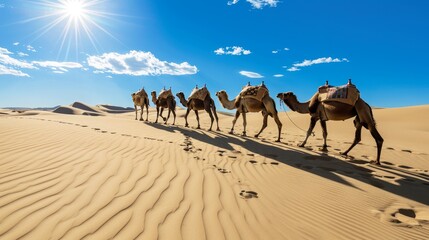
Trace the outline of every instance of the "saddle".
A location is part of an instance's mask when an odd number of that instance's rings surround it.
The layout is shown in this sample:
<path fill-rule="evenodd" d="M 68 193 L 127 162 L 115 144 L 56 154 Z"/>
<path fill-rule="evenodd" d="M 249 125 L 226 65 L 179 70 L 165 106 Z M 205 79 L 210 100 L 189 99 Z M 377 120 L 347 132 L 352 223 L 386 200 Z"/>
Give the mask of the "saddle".
<path fill-rule="evenodd" d="M 160 93 L 159 94 L 158 99 L 166 99 L 170 96 L 173 96 L 171 89 L 167 90 L 166 89 L 162 89 Z"/>
<path fill-rule="evenodd" d="M 195 87 L 191 93 L 188 98 L 188 101 L 192 99 L 198 99 L 202 101 L 208 96 L 206 95 L 211 95 L 205 85 L 203 88 L 198 89 L 198 87 Z"/>
<path fill-rule="evenodd" d="M 265 97 L 269 92 L 267 88 L 264 84 L 262 84 L 258 86 L 252 86 L 248 85 L 244 87 L 243 88 L 239 95 L 242 98 L 253 98 L 257 100 L 261 101 L 263 97 Z"/>
<path fill-rule="evenodd" d="M 325 103 L 333 101 L 340 102 L 354 106 L 354 105 L 359 98 L 360 97 L 360 93 L 359 91 L 354 84 L 352 84 L 350 80 L 349 80 L 348 84 L 336 87 L 327 84 L 318 88 L 318 100 L 323 103 Z"/>

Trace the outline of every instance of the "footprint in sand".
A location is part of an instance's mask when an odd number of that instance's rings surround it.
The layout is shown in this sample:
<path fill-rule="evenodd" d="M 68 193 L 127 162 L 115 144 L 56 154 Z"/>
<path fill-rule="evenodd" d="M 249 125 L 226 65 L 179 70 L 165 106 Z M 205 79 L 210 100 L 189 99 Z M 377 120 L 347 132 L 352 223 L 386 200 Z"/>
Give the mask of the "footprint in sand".
<path fill-rule="evenodd" d="M 277 162 L 272 162 L 269 164 L 274 165 L 279 165 L 279 163 Z"/>
<path fill-rule="evenodd" d="M 248 161 L 253 164 L 257 163 L 257 161 L 253 160 Z"/>
<path fill-rule="evenodd" d="M 256 198 L 258 198 L 258 193 L 254 191 L 251 191 L 243 190 L 240 192 L 240 196 L 245 199 Z"/>
<path fill-rule="evenodd" d="M 391 150 L 395 150 L 395 149 L 391 147 L 387 147 L 386 149 Z"/>
<path fill-rule="evenodd" d="M 395 164 L 385 161 L 380 162 L 386 165 L 390 165 L 391 166 Z"/>
<path fill-rule="evenodd" d="M 231 158 L 236 159 L 238 157 L 236 156 L 228 156 L 228 158 Z"/>
<path fill-rule="evenodd" d="M 256 154 L 249 153 L 246 155 L 250 156 L 254 156 Z"/>
<path fill-rule="evenodd" d="M 412 227 L 426 225 L 429 223 L 429 209 L 426 207 L 412 207 L 407 204 L 397 203 L 392 204 L 394 205 L 389 206 L 385 209 L 380 211 L 376 210 L 373 212 L 379 217 L 381 221 L 385 222 L 389 222 L 394 224 L 398 226 L 407 227 Z"/>
<path fill-rule="evenodd" d="M 217 168 L 218 171 L 223 174 L 230 173 L 232 172 L 230 171 L 229 171 L 223 168 Z"/>
<path fill-rule="evenodd" d="M 404 149 L 406 150 L 402 150 L 400 151 L 405 152 L 412 153 L 412 151 L 410 150 L 408 150 Z"/>

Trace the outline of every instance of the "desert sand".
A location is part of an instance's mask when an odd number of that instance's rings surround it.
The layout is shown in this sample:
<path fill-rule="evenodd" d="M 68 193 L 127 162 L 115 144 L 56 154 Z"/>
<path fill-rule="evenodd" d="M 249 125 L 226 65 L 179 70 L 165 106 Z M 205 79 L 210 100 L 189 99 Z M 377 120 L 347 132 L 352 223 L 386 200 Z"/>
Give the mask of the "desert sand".
<path fill-rule="evenodd" d="M 350 152 L 351 158 L 345 159 L 338 153 L 350 146 L 354 136 L 353 119 L 342 122 L 328 122 L 329 153 L 321 153 L 322 135 L 319 124 L 315 130 L 315 136 L 310 138 L 305 149 L 297 146 L 306 133 L 294 126 L 290 119 L 298 126 L 306 130 L 309 123 L 309 116 L 288 111 L 278 113 L 283 124 L 282 142 L 275 143 L 277 129 L 271 117 L 267 128 L 258 139 L 251 136 L 257 133 L 262 123 L 262 114 L 248 114 L 248 137 L 241 137 L 242 119 L 238 119 L 235 135 L 228 134 L 232 120 L 232 115 L 219 113 L 221 132 L 208 132 L 209 119 L 207 114 L 200 112 L 202 129 L 196 129 L 195 114 L 189 114 L 190 129 L 184 127 L 184 109 L 177 109 L 176 125 L 154 124 L 155 112 L 151 109 L 148 122 L 134 121 L 135 113 L 124 108 L 105 105 L 90 106 L 83 103 L 74 103 L 69 106 L 63 106 L 53 111 L 24 111 L 0 110 L 0 239 L 232 239 L 429 239 L 429 225 L 429 105 L 402 108 L 374 109 L 374 115 L 384 142 L 380 166 L 369 164 L 376 156 L 375 143 L 367 130 L 363 130 L 362 142 Z"/>

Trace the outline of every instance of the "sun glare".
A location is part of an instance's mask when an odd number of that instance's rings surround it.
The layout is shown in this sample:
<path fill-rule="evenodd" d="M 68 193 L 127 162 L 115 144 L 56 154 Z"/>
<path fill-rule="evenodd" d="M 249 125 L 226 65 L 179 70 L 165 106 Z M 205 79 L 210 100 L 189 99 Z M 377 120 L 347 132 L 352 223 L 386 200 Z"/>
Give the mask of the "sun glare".
<path fill-rule="evenodd" d="M 63 2 L 64 11 L 71 17 L 75 17 L 74 18 L 78 17 L 82 17 L 85 11 L 84 7 L 83 2 L 82 2 L 78 0 L 68 0 L 70 1 Z"/>
<path fill-rule="evenodd" d="M 97 40 L 97 35 L 101 32 L 118 41 L 115 37 L 104 28 L 103 25 L 110 20 L 114 20 L 113 16 L 118 16 L 105 10 L 109 0 L 40 0 L 31 2 L 37 6 L 35 9 L 42 9 L 44 12 L 34 12 L 39 15 L 21 22 L 24 23 L 35 21 L 44 21 L 45 24 L 40 28 L 35 30 L 37 37 L 34 39 L 37 39 L 54 29 L 60 29 L 60 34 L 58 38 L 59 50 L 59 55 L 64 53 L 63 50 L 65 50 L 65 57 L 68 57 L 70 51 L 74 48 L 77 56 L 83 47 L 88 46 L 88 42 L 97 52 L 98 49 L 97 45 L 100 45 Z"/>

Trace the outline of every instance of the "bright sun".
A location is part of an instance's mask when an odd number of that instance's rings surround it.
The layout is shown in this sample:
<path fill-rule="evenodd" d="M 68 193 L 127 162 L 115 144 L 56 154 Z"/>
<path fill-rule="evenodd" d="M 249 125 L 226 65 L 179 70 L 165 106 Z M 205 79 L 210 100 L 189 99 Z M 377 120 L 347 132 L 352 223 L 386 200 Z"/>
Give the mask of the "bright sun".
<path fill-rule="evenodd" d="M 60 29 L 59 34 L 57 36 L 59 47 L 59 52 L 63 52 L 64 49 L 67 57 L 69 53 L 74 47 L 74 52 L 78 54 L 81 46 L 91 45 L 98 51 L 97 46 L 99 42 L 96 35 L 102 33 L 106 34 L 114 39 L 117 39 L 103 27 L 103 24 L 113 19 L 114 14 L 110 13 L 105 10 L 108 4 L 106 4 L 108 0 L 40 0 L 31 2 L 37 6 L 35 9 L 44 9 L 43 13 L 36 17 L 23 21 L 26 22 L 44 20 L 44 25 L 40 28 L 36 30 L 37 35 L 36 39 L 47 33 L 55 28 Z"/>
<path fill-rule="evenodd" d="M 64 6 L 64 10 L 70 17 L 77 18 L 81 17 L 84 15 L 85 11 L 83 2 L 82 2 L 78 0 L 71 0 L 63 2 Z"/>

